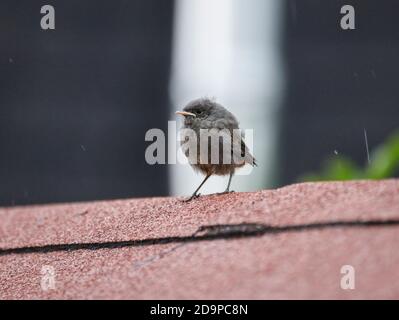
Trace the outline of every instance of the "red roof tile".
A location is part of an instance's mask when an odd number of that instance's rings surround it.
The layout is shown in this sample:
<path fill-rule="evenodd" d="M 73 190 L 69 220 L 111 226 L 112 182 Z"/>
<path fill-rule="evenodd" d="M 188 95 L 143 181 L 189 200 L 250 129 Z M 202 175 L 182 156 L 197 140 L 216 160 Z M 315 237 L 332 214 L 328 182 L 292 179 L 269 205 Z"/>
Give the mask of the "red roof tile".
<path fill-rule="evenodd" d="M 276 190 L 204 196 L 189 203 L 184 203 L 175 198 L 154 198 L 8 208 L 0 209 L 0 299 L 69 298 L 198 299 L 339 298 L 398 298 L 399 258 L 399 180 L 381 181 L 370 181 L 298 184 Z M 352 265 L 355 271 L 355 290 L 343 290 L 340 286 L 342 265 Z M 54 273 L 54 289 L 42 285 L 49 270 Z"/>

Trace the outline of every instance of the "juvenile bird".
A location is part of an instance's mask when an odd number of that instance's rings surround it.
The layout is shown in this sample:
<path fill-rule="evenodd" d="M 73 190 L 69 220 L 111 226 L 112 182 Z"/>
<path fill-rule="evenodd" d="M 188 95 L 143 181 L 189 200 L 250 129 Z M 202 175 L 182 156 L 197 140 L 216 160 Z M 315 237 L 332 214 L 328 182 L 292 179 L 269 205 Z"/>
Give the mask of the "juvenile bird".
<path fill-rule="evenodd" d="M 189 164 L 196 170 L 205 175 L 205 178 L 189 199 L 185 201 L 190 201 L 199 196 L 198 192 L 207 180 L 213 175 L 229 175 L 227 187 L 223 193 L 229 193 L 231 181 L 236 169 L 243 166 L 247 163 L 253 166 L 257 165 L 255 158 L 250 153 L 242 138 L 239 128 L 239 124 L 235 116 L 221 105 L 207 98 L 202 98 L 191 101 L 182 111 L 178 111 L 175 113 L 184 116 L 184 122 L 183 129 L 191 129 L 195 134 L 195 139 L 191 139 L 187 136 L 181 142 L 184 154 L 189 158 Z M 208 149 L 207 155 L 202 154 L 204 149 Z M 189 152 L 193 150 L 197 153 L 194 156 Z M 212 154 L 218 161 L 212 161 Z M 222 161 L 229 158 L 232 161 Z M 204 148 L 200 146 L 205 143 Z M 190 161 L 193 157 L 195 161 Z"/>

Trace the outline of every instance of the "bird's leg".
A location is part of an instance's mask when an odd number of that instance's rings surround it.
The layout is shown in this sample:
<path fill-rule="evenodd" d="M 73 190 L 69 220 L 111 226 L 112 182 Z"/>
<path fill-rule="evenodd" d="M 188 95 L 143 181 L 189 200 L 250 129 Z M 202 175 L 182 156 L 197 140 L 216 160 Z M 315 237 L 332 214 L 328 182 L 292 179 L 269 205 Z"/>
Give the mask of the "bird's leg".
<path fill-rule="evenodd" d="M 227 187 L 225 191 L 217 194 L 220 195 L 226 194 L 231 192 L 235 192 L 234 191 L 230 191 L 230 186 L 234 172 L 230 172 L 230 174 Z"/>
<path fill-rule="evenodd" d="M 228 183 L 227 187 L 225 191 L 225 193 L 229 193 L 230 191 L 230 186 L 232 179 L 232 178 L 234 174 L 234 172 L 230 172 L 229 180 Z"/>
<path fill-rule="evenodd" d="M 203 185 L 208 179 L 212 174 L 208 174 L 199 186 L 194 192 L 191 197 L 185 200 L 184 201 L 184 202 L 188 202 L 198 197 L 199 197 L 199 193 L 198 195 L 197 193 Z"/>

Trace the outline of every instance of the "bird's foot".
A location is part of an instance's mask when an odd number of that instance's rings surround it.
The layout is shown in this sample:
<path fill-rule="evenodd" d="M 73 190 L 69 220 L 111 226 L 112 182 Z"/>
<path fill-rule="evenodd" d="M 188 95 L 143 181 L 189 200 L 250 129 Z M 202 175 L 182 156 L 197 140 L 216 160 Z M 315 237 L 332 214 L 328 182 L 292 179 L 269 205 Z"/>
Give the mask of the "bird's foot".
<path fill-rule="evenodd" d="M 215 194 L 218 195 L 222 195 L 236 192 L 233 190 L 225 190 L 225 191 L 218 193 Z"/>
<path fill-rule="evenodd" d="M 190 198 L 182 200 L 182 202 L 189 202 L 199 197 L 200 197 L 201 194 L 199 193 L 197 194 L 193 194 Z"/>

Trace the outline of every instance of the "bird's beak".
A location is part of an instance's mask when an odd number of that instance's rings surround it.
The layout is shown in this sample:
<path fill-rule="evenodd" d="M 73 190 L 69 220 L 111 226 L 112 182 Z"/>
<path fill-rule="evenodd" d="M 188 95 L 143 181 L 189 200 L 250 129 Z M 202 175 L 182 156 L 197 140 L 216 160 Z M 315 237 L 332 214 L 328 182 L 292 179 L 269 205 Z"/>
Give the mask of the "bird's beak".
<path fill-rule="evenodd" d="M 191 116 L 195 117 L 197 116 L 193 113 L 188 112 L 184 111 L 178 111 L 175 113 L 183 116 Z"/>

